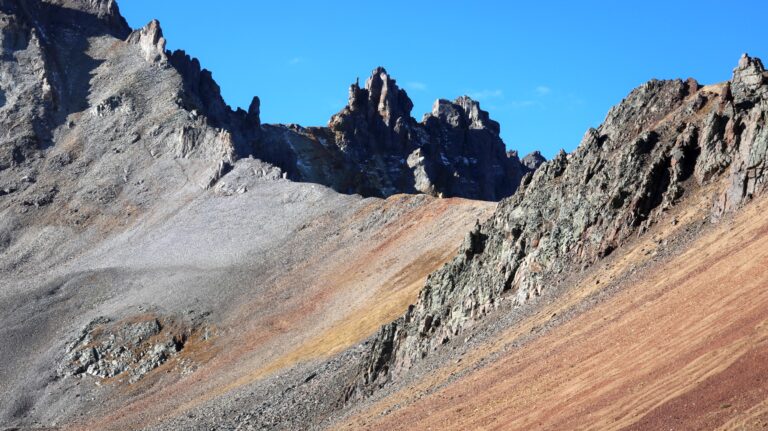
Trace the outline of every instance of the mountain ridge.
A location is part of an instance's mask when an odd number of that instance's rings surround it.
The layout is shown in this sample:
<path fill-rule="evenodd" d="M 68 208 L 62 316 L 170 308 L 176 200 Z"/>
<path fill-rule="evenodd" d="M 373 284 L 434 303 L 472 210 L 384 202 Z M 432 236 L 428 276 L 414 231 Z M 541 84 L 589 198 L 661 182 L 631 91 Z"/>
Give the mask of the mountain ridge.
<path fill-rule="evenodd" d="M 688 189 L 707 184 L 723 173 L 731 183 L 712 200 L 711 218 L 716 219 L 735 209 L 764 189 L 763 166 L 768 156 L 768 138 L 764 129 L 766 102 L 764 96 L 768 80 L 761 62 L 743 54 L 731 81 L 717 87 L 701 87 L 695 80 L 651 81 L 634 90 L 618 105 L 610 110 L 604 123 L 597 129 L 588 130 L 576 151 L 567 155 L 563 151 L 526 181 L 516 195 L 502 202 L 490 221 L 469 233 L 460 253 L 451 264 L 431 275 L 416 304 L 398 321 L 383 327 L 372 344 L 369 355 L 347 397 L 382 385 L 415 362 L 460 334 L 463 328 L 484 315 L 506 296 L 520 305 L 543 290 L 543 278 L 568 270 L 569 266 L 590 266 L 615 250 L 631 236 L 641 234 L 666 210 L 679 203 Z"/>
<path fill-rule="evenodd" d="M 159 21 L 131 31 L 113 0 L 0 0 L 0 128 L 0 310 L 0 343 L 17 349 L 0 351 L 0 382 L 11 389 L 0 394 L 0 420 L 16 427 L 52 426 L 67 429 L 318 429 L 344 425 L 346 419 L 394 399 L 380 416 L 395 422 L 420 402 L 469 375 L 494 380 L 495 365 L 524 350 L 532 338 L 593 312 L 594 303 L 619 297 L 615 286 L 669 262 L 694 255 L 691 243 L 711 251 L 731 220 L 753 235 L 752 251 L 765 233 L 761 223 L 746 226 L 742 215 L 761 216 L 749 203 L 765 196 L 768 149 L 768 74 L 760 60 L 743 54 L 728 82 L 703 86 L 693 79 L 651 80 L 631 91 L 596 128 L 588 129 L 576 150 L 545 161 L 539 152 L 521 158 L 499 138 L 500 125 L 471 98 L 439 99 L 420 122 L 411 116 L 412 101 L 383 67 L 375 69 L 364 85 L 352 83 L 347 104 L 322 127 L 261 124 L 258 96 L 246 111 L 227 106 L 211 73 L 183 51 L 168 52 Z M 416 381 L 421 386 L 401 412 L 397 396 Z M 761 260 L 742 262 L 747 270 L 759 273 Z M 715 338 L 726 337 L 715 327 L 699 327 Z M 699 283 L 677 294 L 706 292 Z M 715 405 L 719 417 L 738 414 Z"/>

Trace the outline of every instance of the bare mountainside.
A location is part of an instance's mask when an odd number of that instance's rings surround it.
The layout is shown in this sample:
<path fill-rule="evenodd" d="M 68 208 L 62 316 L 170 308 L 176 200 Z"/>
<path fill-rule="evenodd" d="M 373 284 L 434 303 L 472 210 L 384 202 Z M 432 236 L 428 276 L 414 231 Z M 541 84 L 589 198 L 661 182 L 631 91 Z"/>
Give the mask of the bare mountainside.
<path fill-rule="evenodd" d="M 707 199 L 683 213 L 674 211 L 643 241 L 635 241 L 569 286 L 568 292 L 555 300 L 545 294 L 533 313 L 495 334 L 492 340 L 464 353 L 461 361 L 449 363 L 410 387 L 403 387 L 359 411 L 336 427 L 340 429 L 634 429 L 763 429 L 768 423 L 768 407 L 765 402 L 768 389 L 764 381 L 767 350 L 766 286 L 768 282 L 768 217 L 763 216 L 768 203 L 763 197 L 744 212 L 691 241 L 672 245 L 689 227 L 686 222 L 699 221 L 707 214 Z M 685 223 L 673 225 L 674 216 Z"/>
<path fill-rule="evenodd" d="M 257 100 L 249 112 L 232 111 L 224 104 L 210 74 L 181 52 L 167 53 L 157 22 L 132 33 L 112 1 L 4 1 L 0 2 L 1 89 L 0 187 L 0 339 L 6 347 L 0 350 L 0 425 L 26 426 L 76 424 L 92 416 L 127 411 L 165 387 L 164 402 L 192 401 L 216 390 L 236 388 L 299 361 L 320 360 L 364 339 L 413 301 L 424 278 L 452 255 L 466 231 L 496 205 L 486 202 L 397 195 L 386 200 L 339 194 L 324 186 L 290 181 L 280 168 L 252 157 L 261 140 Z M 140 425 L 134 418 L 114 429 Z"/>
<path fill-rule="evenodd" d="M 383 68 L 376 69 L 364 85 L 352 84 L 348 103 L 324 128 L 261 124 L 258 97 L 245 112 L 227 107 L 211 74 L 182 51 L 168 52 L 158 21 L 133 32 L 112 0 L 0 0 L 0 388 L 0 425 L 14 429 L 306 429 L 477 428 L 486 429 L 754 428 L 766 426 L 764 367 L 765 204 L 765 172 L 768 155 L 768 75 L 759 59 L 743 55 L 728 82 L 704 86 L 694 80 L 653 80 L 632 91 L 574 151 L 547 162 L 535 153 L 520 160 L 499 138 L 499 125 L 472 99 L 439 100 L 420 123 L 411 117 L 412 101 Z"/>

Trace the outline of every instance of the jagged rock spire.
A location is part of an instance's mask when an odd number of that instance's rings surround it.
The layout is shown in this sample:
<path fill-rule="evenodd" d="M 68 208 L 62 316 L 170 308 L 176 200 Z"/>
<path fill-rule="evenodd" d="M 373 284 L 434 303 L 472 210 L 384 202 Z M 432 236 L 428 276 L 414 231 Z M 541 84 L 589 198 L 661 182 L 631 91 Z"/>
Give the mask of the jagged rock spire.
<path fill-rule="evenodd" d="M 252 124 L 259 125 L 260 123 L 260 99 L 258 96 L 254 96 L 249 106 L 247 113 L 247 118 L 248 122 Z"/>
<path fill-rule="evenodd" d="M 144 27 L 131 33 L 127 39 L 127 43 L 132 43 L 138 45 L 142 50 L 147 61 L 154 63 L 159 63 L 167 61 L 166 52 L 166 42 L 159 21 L 154 19 Z"/>
<path fill-rule="evenodd" d="M 527 168 L 533 171 L 543 164 L 546 160 L 540 152 L 537 150 L 530 153 L 521 159 L 521 163 Z"/>
<path fill-rule="evenodd" d="M 421 124 L 411 117 L 413 105 L 405 90 L 401 89 L 382 66 L 374 69 L 362 89 L 357 81 L 350 86 L 348 106 L 330 119 L 329 127 L 334 134 L 337 147 L 359 167 L 365 182 L 384 196 L 397 192 L 420 192 L 440 196 L 458 196 L 488 200 L 498 200 L 514 193 L 524 174 L 530 171 L 517 157 L 507 157 L 505 145 L 499 136 L 500 127 L 477 102 L 466 96 L 459 97 L 452 102 L 444 99 L 437 99 L 430 114 L 426 114 Z"/>
<path fill-rule="evenodd" d="M 386 70 L 382 67 L 377 67 L 373 72 L 366 82 L 365 87 L 368 97 L 368 107 L 379 115 L 387 126 L 393 127 L 398 118 L 410 118 L 411 112 L 413 105 L 405 90 L 398 87 L 395 80 L 390 77 Z"/>
<path fill-rule="evenodd" d="M 360 88 L 358 81 L 350 86 L 348 106 L 330 119 L 329 126 L 336 134 L 336 142 L 343 151 L 359 161 L 369 158 L 382 151 L 402 151 L 406 145 L 408 130 L 415 122 L 410 115 L 413 104 L 406 92 L 398 87 L 396 81 L 392 79 L 383 67 L 376 67 L 366 82 L 364 88 Z"/>
<path fill-rule="evenodd" d="M 733 75 L 731 83 L 731 91 L 736 105 L 740 106 L 745 102 L 754 101 L 755 98 L 763 98 L 767 91 L 764 85 L 768 80 L 765 69 L 760 59 L 751 57 L 745 52 L 739 60 L 737 67 L 733 71 Z"/>

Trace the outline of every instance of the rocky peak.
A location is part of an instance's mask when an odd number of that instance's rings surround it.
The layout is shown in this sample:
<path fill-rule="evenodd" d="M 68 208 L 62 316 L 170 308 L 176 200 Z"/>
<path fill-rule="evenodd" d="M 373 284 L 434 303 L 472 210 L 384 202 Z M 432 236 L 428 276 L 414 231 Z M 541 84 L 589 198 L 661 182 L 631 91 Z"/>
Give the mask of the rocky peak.
<path fill-rule="evenodd" d="M 102 29 L 120 39 L 125 39 L 132 30 L 120 13 L 116 0 L 23 0 L 25 8 L 34 8 L 42 11 L 46 20 L 72 23 L 77 22 L 89 30 Z M 8 3 L 14 0 L 3 0 Z"/>
<path fill-rule="evenodd" d="M 736 105 L 740 106 L 744 103 L 756 98 L 761 99 L 766 93 L 765 85 L 768 80 L 764 67 L 760 59 L 751 57 L 745 52 L 741 57 L 736 68 L 734 68 L 731 84 L 731 91 Z"/>
<path fill-rule="evenodd" d="M 205 114 L 218 128 L 226 124 L 230 115 L 230 109 L 221 96 L 220 88 L 213 78 L 211 72 L 201 67 L 199 60 L 190 56 L 184 50 L 175 50 L 168 58 L 169 63 L 177 70 L 182 77 L 185 89 L 181 102 L 182 106 L 189 111 L 196 111 Z"/>
<path fill-rule="evenodd" d="M 488 112 L 481 109 L 479 102 L 475 101 L 468 96 L 462 96 L 451 102 L 444 99 L 439 99 L 433 104 L 432 113 L 426 115 L 422 122 L 427 122 L 430 116 L 436 118 L 441 122 L 452 127 L 470 129 L 487 129 L 493 133 L 498 135 L 500 131 L 499 123 L 490 119 Z"/>
<path fill-rule="evenodd" d="M 147 61 L 157 63 L 166 61 L 166 50 L 165 52 L 166 43 L 159 21 L 155 19 L 142 28 L 131 33 L 127 39 L 127 43 L 132 43 L 138 45 L 142 50 Z"/>
<path fill-rule="evenodd" d="M 408 146 L 408 134 L 415 122 L 410 116 L 413 105 L 406 92 L 398 87 L 395 80 L 391 78 L 384 68 L 378 66 L 366 81 L 365 87 L 361 89 L 357 81 L 350 86 L 348 105 L 337 114 L 333 116 L 329 122 L 329 127 L 336 135 L 335 141 L 339 148 L 356 162 L 370 161 L 378 156 L 402 153 Z"/>
<path fill-rule="evenodd" d="M 410 119 L 413 104 L 406 92 L 398 87 L 396 82 L 383 67 L 376 67 L 366 81 L 364 89 L 359 87 L 359 80 L 350 85 L 348 105 L 338 114 L 332 118 L 330 122 L 332 128 L 335 121 L 342 121 L 344 116 L 352 113 L 368 124 L 382 123 L 389 128 L 394 128 L 398 120 L 403 121 Z"/>
<path fill-rule="evenodd" d="M 522 164 L 516 153 L 507 155 L 505 145 L 499 135 L 500 128 L 498 123 L 490 119 L 489 113 L 481 109 L 479 103 L 466 96 L 462 96 L 451 102 L 442 98 L 435 102 L 431 113 L 424 116 L 421 124 L 425 131 L 429 143 L 422 148 L 422 154 L 433 162 L 430 171 L 436 179 L 436 189 L 441 191 L 443 196 L 468 196 L 485 200 L 499 200 L 512 194 L 517 188 L 522 178 L 530 170 Z"/>
<path fill-rule="evenodd" d="M 498 122 L 491 120 L 488 112 L 481 109 L 478 101 L 473 100 L 468 96 L 465 95 L 458 98 L 454 101 L 454 104 L 461 106 L 469 122 L 469 129 L 487 129 L 496 134 L 500 134 L 500 126 Z"/>
<path fill-rule="evenodd" d="M 522 158 L 521 162 L 524 166 L 532 171 L 535 170 L 545 162 L 546 160 L 540 152 L 541 151 L 534 151 Z"/>
<path fill-rule="evenodd" d="M 379 117 L 387 126 L 393 126 L 397 119 L 410 116 L 413 105 L 405 90 L 399 88 L 396 83 L 383 67 L 376 67 L 366 81 L 364 88 L 360 88 L 359 79 L 350 86 L 348 104 L 342 112 L 347 111 L 360 115 L 364 114 L 369 122 Z"/>
<path fill-rule="evenodd" d="M 701 87 L 693 78 L 685 81 L 679 79 L 673 80 L 658 80 L 654 79 L 647 82 L 635 89 L 617 105 L 610 109 L 603 123 L 597 130 L 601 142 L 609 140 L 616 144 L 623 143 L 628 137 L 636 134 L 650 125 L 660 120 L 690 94 L 694 93 Z"/>
<path fill-rule="evenodd" d="M 369 117 L 378 114 L 387 126 L 393 127 L 397 120 L 403 118 L 410 118 L 411 112 L 413 105 L 405 90 L 399 88 L 396 83 L 383 67 L 376 67 L 366 82 L 365 87 L 368 98 Z"/>
<path fill-rule="evenodd" d="M 425 114 L 422 123 L 426 123 L 430 117 L 435 118 L 444 123 L 453 127 L 465 127 L 465 113 L 459 106 L 446 99 L 439 99 L 434 102 L 431 113 Z"/>
<path fill-rule="evenodd" d="M 260 125 L 260 99 L 258 96 L 254 96 L 249 106 L 247 113 L 247 121 L 251 124 L 256 125 Z"/>
<path fill-rule="evenodd" d="M 438 196 L 498 200 L 513 194 L 521 179 L 530 169 L 522 165 L 517 157 L 507 157 L 505 146 L 499 135 L 500 127 L 477 102 L 466 96 L 450 101 L 443 99 L 436 101 L 431 112 L 419 124 L 411 115 L 413 104 L 407 94 L 381 66 L 373 70 L 362 89 L 357 81 L 350 86 L 348 104 L 329 121 L 328 131 L 335 146 L 343 155 L 350 171 L 346 175 L 353 180 L 344 183 L 358 183 L 354 191 L 387 196 L 391 194 L 420 192 Z M 291 172 L 291 167 L 287 165 L 284 170 Z"/>

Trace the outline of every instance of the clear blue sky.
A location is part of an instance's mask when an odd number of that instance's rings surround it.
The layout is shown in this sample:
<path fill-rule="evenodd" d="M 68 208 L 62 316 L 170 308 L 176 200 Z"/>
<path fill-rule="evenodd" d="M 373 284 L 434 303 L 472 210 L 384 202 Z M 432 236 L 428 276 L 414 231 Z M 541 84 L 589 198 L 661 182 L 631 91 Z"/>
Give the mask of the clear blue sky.
<path fill-rule="evenodd" d="M 229 104 L 246 108 L 254 94 L 261 98 L 262 122 L 297 123 L 305 126 L 325 125 L 330 116 L 346 104 L 348 85 L 359 76 L 362 82 L 374 67 L 382 64 L 414 100 L 413 116 L 419 120 L 437 98 L 453 98 L 465 94 L 475 97 L 500 125 L 507 146 L 524 154 L 538 148 L 549 158 L 560 149 L 574 150 L 587 128 L 599 125 L 610 107 L 620 101 L 631 89 L 652 78 L 695 78 L 704 84 L 728 80 L 741 52 L 768 57 L 766 26 L 768 2 L 731 0 L 671 1 L 529 1 L 525 2 L 499 1 L 300 1 L 120 0 L 121 11 L 134 29 L 154 18 L 159 18 L 170 49 L 183 48 L 211 70 Z"/>

